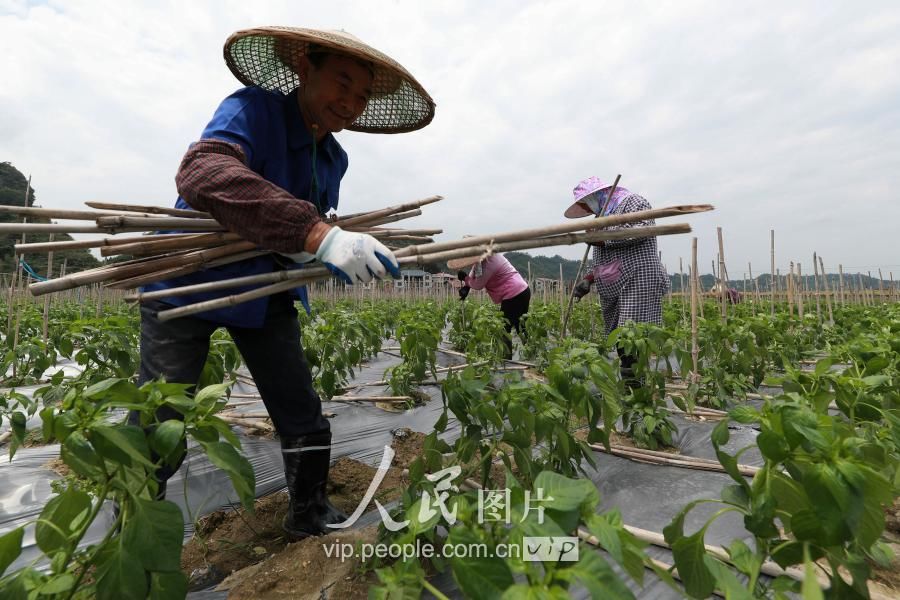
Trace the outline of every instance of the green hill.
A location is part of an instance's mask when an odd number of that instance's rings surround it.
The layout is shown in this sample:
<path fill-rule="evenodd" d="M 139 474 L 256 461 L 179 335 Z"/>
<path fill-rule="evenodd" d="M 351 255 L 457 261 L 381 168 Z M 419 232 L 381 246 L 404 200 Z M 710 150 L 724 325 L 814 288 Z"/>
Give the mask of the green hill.
<path fill-rule="evenodd" d="M 28 189 L 28 182 L 25 176 L 9 162 L 0 162 L 0 205 L 22 206 L 25 202 L 26 189 Z M 99 261 L 85 249 L 54 252 L 54 269 L 57 273 L 65 259 L 66 269 L 69 273 L 99 266 Z M 12 273 L 16 267 L 16 258 L 14 254 L 14 246 L 22 234 L 0 234 L 0 273 Z M 47 271 L 47 253 L 25 255 L 25 260 L 38 274 L 45 275 Z M 29 234 L 26 239 L 27 243 L 45 242 L 49 240 L 49 234 Z M 0 213 L 0 222 L 5 223 L 21 222 L 21 216 Z M 37 197 L 33 186 L 29 191 L 27 205 L 33 206 Z M 53 241 L 65 241 L 73 239 L 68 234 L 56 234 Z M 28 222 L 50 222 L 46 219 L 30 218 Z"/>

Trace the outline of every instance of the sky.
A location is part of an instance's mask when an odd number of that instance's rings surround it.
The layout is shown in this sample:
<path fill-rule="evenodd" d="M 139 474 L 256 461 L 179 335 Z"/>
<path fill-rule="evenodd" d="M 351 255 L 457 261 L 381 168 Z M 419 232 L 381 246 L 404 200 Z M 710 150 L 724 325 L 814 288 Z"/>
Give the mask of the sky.
<path fill-rule="evenodd" d="M 174 175 L 187 145 L 196 140 L 221 100 L 241 85 L 224 65 L 221 46 L 232 31 L 266 24 L 346 30 L 401 62 L 431 94 L 437 105 L 434 122 L 418 132 L 394 135 L 342 132 L 336 135 L 350 156 L 350 168 L 342 183 L 341 212 L 360 212 L 438 194 L 445 198 L 407 226 L 444 228 L 438 240 L 560 224 L 577 182 L 592 175 L 610 181 L 621 173 L 621 185 L 646 197 L 653 206 L 710 203 L 715 212 L 659 221 L 691 223 L 694 233 L 660 238 L 659 246 L 670 274 L 689 266 L 692 236 L 698 237 L 700 273 L 709 272 L 718 251 L 716 227 L 723 229 L 726 266 L 732 279 L 770 271 L 770 230 L 775 230 L 776 266 L 784 273 L 792 260 L 811 272 L 812 252 L 821 254 L 827 269 L 900 275 L 898 185 L 900 181 L 900 2 L 653 1 L 340 1 L 67 1 L 31 2 L 0 0 L 0 157 L 31 177 L 40 205 L 80 209 L 87 200 L 170 206 L 176 197 Z M 580 260 L 584 245 L 538 251 Z"/>

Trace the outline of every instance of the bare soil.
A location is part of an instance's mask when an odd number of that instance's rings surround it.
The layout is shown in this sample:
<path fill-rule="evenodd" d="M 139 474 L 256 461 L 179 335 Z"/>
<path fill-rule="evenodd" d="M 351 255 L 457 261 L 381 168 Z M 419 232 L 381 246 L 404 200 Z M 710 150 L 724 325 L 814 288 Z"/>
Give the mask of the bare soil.
<path fill-rule="evenodd" d="M 343 561 L 333 553 L 329 555 L 327 550 L 336 548 L 338 544 L 356 544 L 362 542 L 374 543 L 377 535 L 377 523 L 359 531 L 338 533 L 316 538 L 307 538 L 299 542 L 287 545 L 283 550 L 260 563 L 241 570 L 222 582 L 218 589 L 228 589 L 228 599 L 245 600 L 294 598 L 313 600 L 328 599 L 368 599 L 368 590 L 379 582 L 375 572 L 363 573 L 359 558 L 355 557 Z"/>
<path fill-rule="evenodd" d="M 214 584 L 231 575 L 227 585 L 234 588 L 232 595 L 249 598 L 303 597 L 363 598 L 375 580 L 375 574 L 359 575 L 359 562 L 341 560 L 325 555 L 323 541 L 340 538 L 342 542 L 368 533 L 341 532 L 320 538 L 310 538 L 294 543 L 282 532 L 281 523 L 288 509 L 288 496 L 285 491 L 257 500 L 253 515 L 242 510 L 219 510 L 199 520 L 194 537 L 183 548 L 181 568 L 191 579 L 192 587 L 198 588 Z M 376 468 L 342 457 L 331 466 L 327 488 L 330 501 L 347 514 L 354 512 L 374 478 Z M 420 452 L 424 433 L 410 432 L 394 439 L 393 444 L 397 457 L 374 497 L 383 504 L 399 498 L 409 481 L 400 473 Z M 370 502 L 365 511 L 375 510 L 374 502 Z"/>

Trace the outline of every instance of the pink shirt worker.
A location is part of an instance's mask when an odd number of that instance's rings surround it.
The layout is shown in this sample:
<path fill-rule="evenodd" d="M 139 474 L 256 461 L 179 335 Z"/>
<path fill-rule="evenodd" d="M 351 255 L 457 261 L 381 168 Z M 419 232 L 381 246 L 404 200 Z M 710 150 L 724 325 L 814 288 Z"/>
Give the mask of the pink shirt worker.
<path fill-rule="evenodd" d="M 463 270 L 458 271 L 458 277 L 465 285 L 459 289 L 460 298 L 465 299 L 471 289 L 480 290 L 484 289 L 495 304 L 499 304 L 506 321 L 507 360 L 512 358 L 512 342 L 511 333 L 514 328 L 521 339 L 525 340 L 524 316 L 528 311 L 531 293 L 526 281 L 505 257 L 499 254 L 490 256 L 479 262 L 474 257 L 447 262 L 451 269 L 464 269 L 470 265 L 473 266 L 467 275 Z"/>

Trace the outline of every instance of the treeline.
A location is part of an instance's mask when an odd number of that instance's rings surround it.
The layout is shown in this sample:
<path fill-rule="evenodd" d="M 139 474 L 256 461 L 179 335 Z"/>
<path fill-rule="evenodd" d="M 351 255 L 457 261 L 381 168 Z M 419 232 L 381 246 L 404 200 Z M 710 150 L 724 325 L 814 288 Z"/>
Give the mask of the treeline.
<path fill-rule="evenodd" d="M 24 175 L 9 162 L 0 162 L 0 205 L 23 206 L 26 202 L 26 190 L 28 190 L 27 206 L 33 206 L 36 200 L 34 187 L 29 188 L 28 181 Z M 79 271 L 99 266 L 100 262 L 88 250 L 81 249 L 54 253 L 54 270 L 57 275 L 64 260 L 67 272 Z M 17 267 L 17 259 L 14 253 L 14 246 L 21 238 L 21 234 L 0 234 L 0 273 L 13 273 Z M 25 255 L 24 260 L 39 275 L 45 276 L 47 272 L 47 253 Z M 26 235 L 26 243 L 49 242 L 49 233 Z M 22 218 L 18 215 L 0 213 L 0 223 L 22 222 Z M 68 234 L 56 234 L 53 241 L 65 241 L 73 239 Z M 49 219 L 29 218 L 28 222 L 47 223 Z"/>
<path fill-rule="evenodd" d="M 562 265 L 563 278 L 567 281 L 574 281 L 581 261 L 566 259 L 558 255 L 550 257 L 538 255 L 534 256 L 519 252 L 506 252 L 505 256 L 524 277 L 528 277 L 530 264 L 532 278 L 546 278 L 558 280 L 560 276 L 560 265 Z M 844 273 L 844 285 L 858 288 L 860 278 L 865 289 L 880 289 L 878 277 Z M 683 277 L 677 273 L 669 273 L 672 292 L 681 292 L 683 278 L 685 288 L 689 288 L 690 283 L 686 271 Z M 771 280 L 770 274 L 763 274 L 754 278 L 761 292 L 770 292 Z M 711 274 L 700 274 L 700 286 L 707 291 L 717 284 L 717 279 Z M 836 273 L 830 273 L 826 276 L 829 289 L 838 290 L 840 276 Z M 814 275 L 806 275 L 796 280 L 809 289 L 815 289 Z M 728 280 L 728 286 L 743 292 L 745 284 L 744 280 Z M 746 284 L 748 293 L 754 291 L 753 279 L 747 279 Z M 784 289 L 783 276 L 779 283 L 779 291 Z M 883 288 L 888 289 L 891 281 L 884 281 Z"/>

